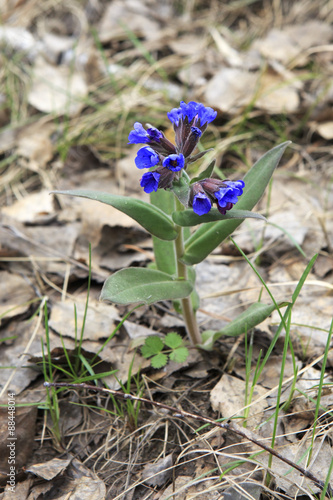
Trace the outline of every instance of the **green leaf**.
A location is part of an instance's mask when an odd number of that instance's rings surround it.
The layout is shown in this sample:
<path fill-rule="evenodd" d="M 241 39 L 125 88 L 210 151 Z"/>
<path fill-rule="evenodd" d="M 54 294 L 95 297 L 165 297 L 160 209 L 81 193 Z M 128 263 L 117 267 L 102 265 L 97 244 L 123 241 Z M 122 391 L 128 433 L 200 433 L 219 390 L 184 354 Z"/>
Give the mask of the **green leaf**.
<path fill-rule="evenodd" d="M 191 184 L 211 177 L 213 173 L 216 161 L 215 159 L 214 159 L 203 172 L 202 172 L 196 177 L 191 180 Z"/>
<path fill-rule="evenodd" d="M 153 248 L 154 250 L 155 262 L 157 269 L 170 275 L 176 275 L 177 266 L 176 265 L 176 257 L 174 241 L 167 241 L 153 236 Z M 175 209 L 175 195 L 170 191 L 161 189 L 156 192 L 152 192 L 150 195 L 150 200 L 152 204 L 160 209 L 168 215 L 171 215 Z"/>
<path fill-rule="evenodd" d="M 174 332 L 170 332 L 165 336 L 164 341 L 165 345 L 169 347 L 170 348 L 175 349 L 182 345 L 183 344 L 183 340 L 181 336 L 178 333 Z"/>
<path fill-rule="evenodd" d="M 185 264 L 190 265 L 197 264 L 203 260 L 226 238 L 241 224 L 241 220 L 234 219 L 208 223 L 199 227 L 195 233 L 186 241 L 185 250 L 182 260 Z M 259 200 L 263 194 L 268 183 L 286 148 L 291 143 L 288 141 L 267 152 L 251 169 L 246 175 L 244 179 L 245 183 L 245 187 L 242 195 L 237 203 L 237 209 L 246 210 L 251 210 Z"/>
<path fill-rule="evenodd" d="M 184 174 L 183 174 L 181 178 L 177 181 L 174 181 L 172 186 L 171 191 L 175 194 L 182 205 L 187 206 L 188 206 L 189 197 L 190 193 L 189 180 L 187 180 L 187 179 Z"/>
<path fill-rule="evenodd" d="M 142 200 L 125 196 L 114 195 L 109 193 L 91 190 L 79 189 L 81 190 L 59 191 L 53 191 L 53 193 L 73 196 L 85 198 L 101 202 L 110 205 L 129 216 L 136 221 L 151 234 L 165 240 L 174 240 L 178 234 L 170 217 L 169 217 L 160 209 Z"/>
<path fill-rule="evenodd" d="M 183 346 L 184 347 L 180 347 L 172 351 L 169 356 L 170 360 L 175 362 L 180 363 L 184 362 L 187 358 L 189 354 L 188 350 L 187 348 Z"/>
<path fill-rule="evenodd" d="M 172 300 L 187 297 L 191 293 L 193 286 L 190 281 L 174 279 L 167 274 L 157 270 L 142 268 L 127 268 L 116 272 L 107 279 L 103 286 L 101 294 L 101 299 L 106 300 L 120 304 L 130 304 L 135 303 L 152 304 L 159 301 L 166 300 Z"/>
<path fill-rule="evenodd" d="M 168 359 L 167 355 L 163 353 L 160 353 L 151 358 L 151 366 L 156 369 L 157 369 L 161 368 L 167 364 L 168 360 Z"/>
<path fill-rule="evenodd" d="M 200 216 L 193 212 L 193 209 L 187 209 L 183 211 L 179 212 L 175 212 L 171 215 L 175 223 L 181 226 L 193 226 L 202 223 L 232 219 L 238 219 L 253 218 L 262 220 L 266 222 L 266 218 L 263 215 L 246 210 L 233 209 L 229 211 L 224 215 L 219 212 L 217 208 L 212 208 L 209 213 Z"/>
<path fill-rule="evenodd" d="M 158 337 L 158 336 L 154 335 L 146 338 L 144 344 L 141 348 L 141 352 L 143 357 L 147 358 L 154 355 L 158 354 L 163 349 L 164 345 L 163 341 Z"/>
<path fill-rule="evenodd" d="M 276 309 L 275 304 L 269 304 L 269 305 L 259 302 L 253 304 L 245 311 L 221 330 L 216 332 L 210 331 L 203 332 L 202 337 L 203 341 L 201 347 L 205 349 L 210 350 L 216 340 L 222 336 L 239 336 L 262 322 Z M 287 306 L 289 304 L 285 302 L 277 305 L 281 307 Z"/>

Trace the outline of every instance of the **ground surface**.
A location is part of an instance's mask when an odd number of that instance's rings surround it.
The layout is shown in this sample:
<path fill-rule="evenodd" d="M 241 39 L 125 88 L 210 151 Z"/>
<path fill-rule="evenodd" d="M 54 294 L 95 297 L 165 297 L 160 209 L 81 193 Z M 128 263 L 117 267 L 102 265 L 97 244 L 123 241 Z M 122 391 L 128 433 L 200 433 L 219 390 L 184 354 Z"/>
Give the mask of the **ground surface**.
<path fill-rule="evenodd" d="M 268 454 L 246 439 L 212 426 L 197 431 L 201 423 L 146 404 L 123 400 L 85 390 L 45 389 L 44 381 L 99 383 L 209 418 L 236 418 L 236 422 L 270 447 L 274 430 L 277 434 L 274 447 L 288 459 L 310 469 L 321 482 L 329 478 L 332 459 L 332 352 L 327 344 L 333 312 L 333 191 L 333 110 L 333 4 L 329 1 L 168 1 L 146 0 L 82 1 L 0 1 L 1 18 L 0 121 L 0 193 L 2 210 L 0 224 L 0 394 L 0 498 L 189 499 L 320 499 L 320 487 L 277 458 L 270 464 Z M 91 188 L 148 200 L 138 184 L 142 173 L 134 165 L 137 146 L 127 146 L 127 137 L 135 121 L 153 124 L 172 138 L 172 130 L 165 114 L 182 100 L 196 100 L 217 110 L 218 116 L 201 141 L 205 148 L 213 147 L 218 169 L 228 178 L 239 179 L 265 151 L 286 140 L 294 141 L 285 153 L 271 185 L 255 210 L 267 216 L 269 224 L 256 221 L 242 223 L 234 239 L 258 270 L 277 302 L 289 301 L 309 261 L 318 254 L 292 312 L 288 332 L 291 344 L 283 356 L 285 333 L 284 328 L 249 396 L 257 362 L 264 358 L 281 321 L 276 312 L 246 337 L 222 337 L 211 352 L 201 354 L 192 348 L 185 364 L 169 363 L 165 369 L 154 371 L 136 349 L 147 335 L 176 331 L 185 336 L 183 321 L 168 302 L 135 310 L 113 337 L 112 333 L 129 309 L 98 301 L 104 279 L 119 269 L 131 266 L 146 267 L 153 259 L 151 239 L 134 221 L 111 207 L 82 199 L 49 195 L 55 189 Z M 270 300 L 259 279 L 231 242 L 226 242 L 197 267 L 197 286 L 201 300 L 198 318 L 202 329 L 220 329 L 257 299 Z M 15 402 L 15 443 L 12 455 L 18 473 L 10 484 L 10 411 Z M 83 324 L 89 279 L 89 242 L 92 248 L 89 307 Z M 324 382 L 317 400 L 319 382 Z"/>

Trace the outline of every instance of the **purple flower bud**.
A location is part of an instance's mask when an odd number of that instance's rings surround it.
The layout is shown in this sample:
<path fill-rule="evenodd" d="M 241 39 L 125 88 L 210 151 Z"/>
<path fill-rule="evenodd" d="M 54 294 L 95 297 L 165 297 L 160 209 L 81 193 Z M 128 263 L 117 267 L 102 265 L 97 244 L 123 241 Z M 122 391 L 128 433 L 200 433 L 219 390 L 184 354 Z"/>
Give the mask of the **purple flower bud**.
<path fill-rule="evenodd" d="M 219 212 L 223 215 L 225 215 L 227 211 L 231 209 L 232 207 L 233 209 L 234 204 L 230 202 L 228 202 L 225 207 L 220 207 L 219 203 L 218 205 L 217 203 L 217 208 Z"/>
<path fill-rule="evenodd" d="M 147 133 L 150 139 L 150 141 L 160 142 L 160 140 L 163 136 L 163 133 L 156 128 L 155 127 L 151 127 L 147 129 Z"/>
<path fill-rule="evenodd" d="M 150 143 L 154 141 L 158 142 L 163 135 L 159 130 L 153 127 L 150 128 L 146 131 L 143 126 L 139 121 L 134 124 L 134 130 L 131 131 L 128 138 L 129 140 L 128 144 L 133 144 Z"/>
<path fill-rule="evenodd" d="M 183 154 L 179 154 L 179 155 L 175 154 L 171 154 L 163 160 L 163 166 L 175 172 L 179 171 L 183 168 L 184 168 L 185 163 L 185 159 Z"/>
<path fill-rule="evenodd" d="M 159 185 L 158 183 L 158 188 L 166 189 L 167 188 L 171 188 L 175 177 L 177 175 L 176 172 L 172 171 L 166 167 L 160 166 L 155 170 L 160 174 Z"/>
<path fill-rule="evenodd" d="M 136 156 L 135 161 L 136 166 L 140 169 L 153 167 L 159 163 L 160 159 L 159 155 L 150 147 L 144 147 L 140 149 L 139 149 Z"/>
<path fill-rule="evenodd" d="M 202 134 L 202 132 L 198 127 L 192 126 L 191 129 L 192 134 L 198 138 L 200 138 Z"/>
<path fill-rule="evenodd" d="M 143 175 L 140 181 L 140 186 L 143 187 L 144 191 L 149 194 L 153 191 L 157 191 L 161 174 L 155 171 L 151 172 L 148 172 Z"/>

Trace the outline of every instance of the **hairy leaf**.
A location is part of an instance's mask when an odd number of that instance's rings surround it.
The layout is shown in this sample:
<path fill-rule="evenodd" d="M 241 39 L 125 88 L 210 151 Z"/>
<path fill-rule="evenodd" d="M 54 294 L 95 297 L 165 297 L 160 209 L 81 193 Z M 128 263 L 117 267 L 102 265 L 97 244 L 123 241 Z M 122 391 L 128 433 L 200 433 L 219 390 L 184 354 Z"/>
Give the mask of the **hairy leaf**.
<path fill-rule="evenodd" d="M 248 331 L 265 320 L 276 308 L 274 304 L 266 304 L 259 302 L 253 304 L 245 311 L 221 330 L 216 332 L 212 331 L 207 331 L 203 332 L 202 337 L 203 341 L 201 347 L 205 349 L 210 350 L 217 339 L 223 336 L 238 336 Z M 283 307 L 288 305 L 288 303 L 280 303 L 278 307 Z"/>
<path fill-rule="evenodd" d="M 171 361 L 178 362 L 176 363 L 181 363 L 185 361 L 187 358 L 189 354 L 188 350 L 186 347 L 182 346 L 172 351 L 169 356 Z"/>
<path fill-rule="evenodd" d="M 216 161 L 215 159 L 211 161 L 207 168 L 196 177 L 191 180 L 191 184 L 211 177 L 213 173 Z"/>
<path fill-rule="evenodd" d="M 181 336 L 177 333 L 175 332 L 169 332 L 165 337 L 164 341 L 165 345 L 173 349 L 177 348 L 183 344 L 183 340 Z"/>
<path fill-rule="evenodd" d="M 101 202 L 110 205 L 129 216 L 137 222 L 150 233 L 155 236 L 164 240 L 174 240 L 178 234 L 170 217 L 157 207 L 150 204 L 145 201 L 125 196 L 114 195 L 109 193 L 92 190 L 78 189 L 80 190 L 60 191 L 54 191 L 53 193 L 85 198 Z"/>
<path fill-rule="evenodd" d="M 193 226 L 202 223 L 232 219 L 238 219 L 253 218 L 262 220 L 266 222 L 266 218 L 261 214 L 252 212 L 248 210 L 243 210 L 233 209 L 229 211 L 224 215 L 219 212 L 217 208 L 212 208 L 209 213 L 200 216 L 193 212 L 193 209 L 188 209 L 181 212 L 174 212 L 172 215 L 173 220 L 177 225 L 184 226 Z"/>
<path fill-rule="evenodd" d="M 176 258 L 174 241 L 167 241 L 153 236 L 153 245 L 155 260 L 155 262 L 157 269 L 171 275 L 176 275 Z M 150 200 L 152 204 L 160 209 L 169 216 L 175 211 L 175 198 L 172 192 L 161 189 L 156 192 L 152 192 L 150 195 Z"/>
<path fill-rule="evenodd" d="M 193 265 L 202 261 L 227 237 L 240 225 L 242 221 L 236 219 L 232 220 L 230 219 L 217 222 L 211 222 L 201 226 L 197 230 L 186 242 L 185 248 L 185 252 L 182 258 L 183 262 L 189 265 Z M 246 175 L 244 179 L 245 183 L 244 191 L 237 204 L 237 209 L 246 210 L 251 210 L 262 196 L 268 183 L 286 148 L 291 143 L 288 141 L 267 152 L 251 169 Z"/>
<path fill-rule="evenodd" d="M 167 364 L 168 360 L 168 359 L 167 355 L 163 353 L 160 353 L 151 358 L 151 366 L 156 369 L 157 369 L 161 368 Z"/>
<path fill-rule="evenodd" d="M 127 268 L 116 272 L 107 279 L 103 286 L 101 294 L 101 299 L 106 300 L 120 304 L 130 304 L 135 303 L 152 304 L 159 301 L 166 300 L 171 300 L 188 297 L 193 289 L 193 285 L 188 280 L 178 280 L 174 279 L 167 274 L 160 271 L 144 268 Z"/>
<path fill-rule="evenodd" d="M 162 350 L 164 346 L 163 342 L 158 336 L 154 335 L 155 336 L 150 336 L 145 339 L 145 343 L 144 344 L 141 348 L 141 352 L 143 357 L 147 358 L 154 355 L 158 354 Z"/>

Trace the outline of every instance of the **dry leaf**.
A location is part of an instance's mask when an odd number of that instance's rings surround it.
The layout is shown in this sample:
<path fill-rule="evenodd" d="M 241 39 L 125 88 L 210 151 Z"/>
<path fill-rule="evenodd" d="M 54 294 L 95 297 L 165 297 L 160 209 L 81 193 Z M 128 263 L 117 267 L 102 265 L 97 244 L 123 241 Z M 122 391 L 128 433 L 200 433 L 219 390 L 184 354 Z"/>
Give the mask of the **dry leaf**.
<path fill-rule="evenodd" d="M 157 486 L 159 487 L 166 483 L 170 478 L 172 474 L 171 468 L 173 464 L 172 453 L 158 460 L 158 461 L 153 464 L 149 463 L 145 466 L 142 474 L 142 478 L 144 482 L 150 486 Z"/>
<path fill-rule="evenodd" d="M 324 139 L 329 140 L 333 139 L 333 121 L 327 121 L 329 122 L 313 123 L 311 126 L 312 130 L 316 131 L 317 133 L 321 135 Z"/>
<path fill-rule="evenodd" d="M 15 317 L 24 313 L 29 309 L 30 305 L 28 302 L 35 298 L 35 293 L 33 288 L 29 283 L 29 281 L 18 275 L 10 273 L 7 271 L 0 271 L 0 317 L 5 317 L 6 319 Z"/>
<path fill-rule="evenodd" d="M 48 162 L 52 159 L 54 147 L 51 140 L 51 135 L 55 129 L 55 123 L 45 123 L 41 120 L 34 124 L 30 124 L 19 131 L 17 145 L 17 153 L 21 156 L 28 159 L 29 161 L 28 167 L 32 170 L 37 171 L 40 169 L 45 167 Z"/>
<path fill-rule="evenodd" d="M 83 338 L 91 341 L 95 341 L 108 338 L 116 326 L 115 321 L 119 321 L 118 312 L 114 306 L 91 299 L 90 299 L 87 313 Z M 76 296 L 75 301 L 69 300 L 53 304 L 49 321 L 50 327 L 59 334 L 75 339 L 75 324 L 74 307 L 75 305 L 77 316 L 77 324 L 78 332 L 80 332 L 82 324 L 85 307 L 85 296 Z"/>
<path fill-rule="evenodd" d="M 249 499 L 249 494 L 251 499 L 252 500 L 258 500 L 261 498 L 261 494 L 263 490 L 263 486 L 260 484 L 253 482 L 254 483 L 248 482 L 241 482 L 241 483 L 226 489 L 223 494 L 223 500 L 242 500 Z"/>
<path fill-rule="evenodd" d="M 153 40 L 159 37 L 159 26 L 156 21 L 153 21 L 149 8 L 143 2 L 136 0 L 115 0 L 108 5 L 99 26 L 99 38 L 104 43 L 109 42 L 113 39 L 126 35 L 126 30 L 131 31 L 150 40 Z"/>
<path fill-rule="evenodd" d="M 310 465 L 307 464 L 308 452 L 312 445 L 311 438 L 301 441 L 297 443 L 289 444 L 280 451 L 285 457 L 310 471 L 319 480 L 325 483 L 329 466 L 333 457 L 333 453 L 331 445 L 325 440 L 319 440 L 314 442 Z M 308 479 L 303 476 L 297 471 L 281 460 L 273 457 L 271 468 L 277 486 L 290 495 L 293 496 L 300 493 L 297 485 L 301 485 L 310 493 L 314 494 L 320 491 L 318 486 Z M 267 466 L 268 460 L 268 454 L 258 456 L 257 460 Z"/>
<path fill-rule="evenodd" d="M 299 106 L 299 97 L 294 85 L 285 81 L 285 79 L 275 72 L 267 72 L 262 75 L 258 72 L 249 72 L 242 69 L 232 68 L 222 68 L 209 82 L 205 91 L 205 99 L 209 105 L 229 113 L 234 113 L 241 108 L 248 105 L 252 102 L 258 108 L 273 114 L 280 113 L 293 112 L 297 110 Z"/>
<path fill-rule="evenodd" d="M 106 492 L 106 488 L 103 482 L 92 472 L 80 463 L 79 460 L 71 458 L 61 459 L 55 458 L 46 462 L 33 465 L 28 468 L 28 472 L 32 473 L 48 482 L 41 483 L 36 481 L 36 485 L 31 490 L 31 495 L 34 495 L 33 498 L 38 498 L 44 496 L 48 493 L 50 497 L 55 496 L 58 498 L 76 498 L 84 500 L 101 500 L 105 499 Z"/>
<path fill-rule="evenodd" d="M 42 58 L 38 58 L 35 63 L 30 91 L 28 97 L 28 102 L 38 110 L 47 113 L 52 113 L 61 114 L 72 116 L 76 115 L 84 107 L 84 99 L 87 95 L 88 91 L 83 75 L 65 66 L 53 66 L 45 62 Z"/>
<path fill-rule="evenodd" d="M 12 322 L 2 329 L 2 333 L 3 337 L 14 337 L 16 338 L 1 343 L 0 356 L 0 365 L 2 368 L 0 371 L 0 388 L 7 386 L 18 396 L 22 391 L 28 387 L 30 383 L 38 377 L 39 373 L 31 367 L 27 366 L 27 355 L 33 355 L 40 352 L 41 340 L 42 335 L 38 329 L 38 318 L 34 318 L 33 320 L 16 322 Z"/>
<path fill-rule="evenodd" d="M 219 412 L 225 418 L 230 418 L 234 416 L 244 417 L 245 395 L 246 388 L 245 381 L 231 376 L 225 373 L 220 380 L 211 391 L 210 399 L 213 410 Z M 250 408 L 249 417 L 247 421 L 249 427 L 252 428 L 261 423 L 264 413 L 265 408 L 268 406 L 264 397 L 261 400 L 257 402 Z M 254 390 L 253 395 L 252 403 L 260 397 L 265 396 L 268 390 L 257 384 Z"/>
<path fill-rule="evenodd" d="M 250 102 L 254 96 L 258 77 L 257 73 L 252 73 L 236 68 L 229 68 L 225 67 L 218 72 L 209 82 L 205 90 L 205 100 L 207 104 L 224 112 L 233 113 Z"/>
<path fill-rule="evenodd" d="M 15 439 L 9 434 L 8 419 L 8 408 L 0 408 L 0 483 L 7 482 L 7 477 L 2 477 L 10 472 L 13 465 L 10 461 L 12 457 L 15 457 L 15 467 L 17 471 L 27 465 L 29 458 L 32 454 L 35 434 L 35 429 L 37 414 L 37 406 L 25 407 L 20 407 L 16 405 L 15 410 L 15 430 L 14 434 Z M 8 399 L 2 399 L 1 404 L 9 404 L 11 400 L 10 397 L 11 392 L 10 389 Z"/>
<path fill-rule="evenodd" d="M 63 472 L 67 468 L 71 461 L 71 458 L 61 459 L 55 458 L 51 460 L 43 463 L 41 463 L 32 465 L 26 468 L 26 472 L 32 473 L 48 481 L 52 479 Z"/>
<path fill-rule="evenodd" d="M 56 213 L 55 211 L 53 197 L 48 190 L 41 190 L 39 192 L 27 195 L 9 206 L 2 209 L 4 214 L 14 219 L 24 223 L 33 224 L 43 224 L 51 220 L 55 217 Z"/>
<path fill-rule="evenodd" d="M 0 44 L 6 46 L 8 51 L 8 45 L 14 52 L 24 52 L 30 61 L 34 60 L 40 51 L 41 45 L 35 38 L 30 31 L 18 26 L 0 26 Z"/>

